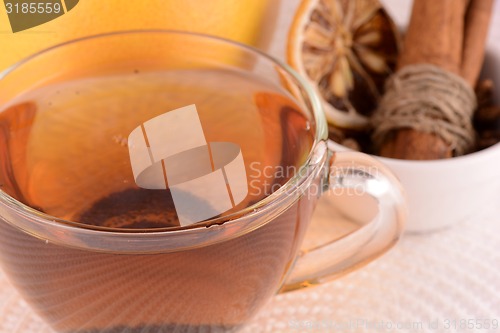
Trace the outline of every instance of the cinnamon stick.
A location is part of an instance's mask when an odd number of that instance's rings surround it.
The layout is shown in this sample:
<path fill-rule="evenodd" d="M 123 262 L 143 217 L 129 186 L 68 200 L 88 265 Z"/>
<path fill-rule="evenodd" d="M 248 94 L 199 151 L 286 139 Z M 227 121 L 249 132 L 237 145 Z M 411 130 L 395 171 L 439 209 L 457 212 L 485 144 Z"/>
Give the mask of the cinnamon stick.
<path fill-rule="evenodd" d="M 413 4 L 411 19 L 405 37 L 403 50 L 399 57 L 397 65 L 398 69 L 408 65 L 423 63 L 432 64 L 459 75 L 462 56 L 463 34 L 464 19 L 469 0 L 415 0 Z"/>
<path fill-rule="evenodd" d="M 474 87 L 478 79 L 483 61 L 489 25 L 493 8 L 493 4 L 494 0 L 471 0 L 465 19 L 465 27 L 461 71 L 461 76 Z"/>
<path fill-rule="evenodd" d="M 484 18 L 485 14 L 489 17 L 493 0 L 414 0 L 411 19 L 405 39 L 404 48 L 398 60 L 398 70 L 409 65 L 426 63 L 438 66 L 448 71 L 465 77 L 469 83 L 474 84 L 478 77 L 484 55 L 484 47 L 489 21 Z M 401 129 L 394 133 L 385 140 L 379 152 L 381 156 L 403 159 L 422 160 L 448 158 L 453 156 L 452 148 L 440 137 L 435 134 L 408 129 Z"/>

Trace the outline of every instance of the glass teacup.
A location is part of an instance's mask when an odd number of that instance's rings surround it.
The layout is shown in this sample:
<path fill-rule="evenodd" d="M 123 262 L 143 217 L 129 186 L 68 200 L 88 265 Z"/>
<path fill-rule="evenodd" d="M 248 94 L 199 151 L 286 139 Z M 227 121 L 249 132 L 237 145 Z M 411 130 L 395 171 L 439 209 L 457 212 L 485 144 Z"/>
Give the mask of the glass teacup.
<path fill-rule="evenodd" d="M 0 75 L 0 154 L 0 262 L 7 275 L 30 305 L 58 332 L 214 332 L 235 330 L 245 324 L 276 292 L 296 289 L 320 283 L 358 267 L 388 250 L 399 238 L 405 216 L 405 206 L 399 183 L 383 165 L 361 153 L 334 153 L 327 148 L 327 127 L 318 98 L 301 78 L 284 64 L 241 44 L 203 35 L 168 31 L 145 31 L 108 34 L 76 40 L 36 54 Z M 355 210 L 339 207 L 349 219 L 369 208 L 365 195 L 378 202 L 378 214 L 354 231 L 305 251 L 300 250 L 316 204 L 322 193 L 335 202 L 339 192 L 358 201 Z"/>

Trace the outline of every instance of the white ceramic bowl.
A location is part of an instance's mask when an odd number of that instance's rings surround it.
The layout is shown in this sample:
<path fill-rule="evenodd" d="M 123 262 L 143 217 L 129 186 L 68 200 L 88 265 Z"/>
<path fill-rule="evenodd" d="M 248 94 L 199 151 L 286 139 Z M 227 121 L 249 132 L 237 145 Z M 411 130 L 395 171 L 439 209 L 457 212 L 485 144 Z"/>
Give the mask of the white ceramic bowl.
<path fill-rule="evenodd" d="M 422 232 L 440 229 L 452 225 L 481 214 L 486 205 L 500 205 L 500 143 L 487 149 L 467 155 L 446 160 L 426 161 L 410 161 L 376 157 L 391 168 L 401 181 L 407 193 L 409 212 L 409 218 L 407 222 L 407 231 Z M 496 11 L 500 6 L 497 2 L 491 24 L 484 67 L 481 76 L 493 79 L 496 86 L 496 104 L 500 104 L 500 45 L 493 42 L 500 33 L 500 16 Z M 398 24 L 403 26 L 408 20 L 410 1 L 398 2 L 394 0 L 385 0 L 384 3 Z M 330 141 L 331 148 L 337 151 L 348 149 Z"/>
<path fill-rule="evenodd" d="M 377 157 L 384 163 L 389 166 L 400 179 L 407 193 L 409 208 L 409 219 L 407 223 L 407 230 L 415 232 L 423 232 L 439 229 L 459 223 L 481 213 L 485 205 L 500 205 L 500 145 L 498 144 L 485 150 L 465 156 L 447 160 L 433 161 L 407 161 Z M 489 33 L 483 77 L 488 77 L 493 79 L 496 85 L 496 103 L 500 104 L 500 32 L 500 1 L 496 1 Z M 300 0 L 291 0 L 281 5 L 281 13 L 271 48 L 266 51 L 281 59 L 285 58 L 285 44 L 290 23 Z M 410 19 L 412 0 L 381 0 L 387 10 L 398 26 L 403 30 Z M 337 151 L 348 150 L 343 146 L 330 142 L 331 148 Z"/>
<path fill-rule="evenodd" d="M 480 214 L 486 205 L 496 204 L 500 204 L 500 143 L 485 150 L 468 155 L 447 160 L 427 161 L 409 161 L 377 157 L 391 169 L 401 181 L 407 195 L 409 214 L 406 227 L 406 231 L 422 232 L 440 229 L 453 224 L 461 222 Z M 331 148 L 339 152 L 347 148 L 330 141 Z"/>

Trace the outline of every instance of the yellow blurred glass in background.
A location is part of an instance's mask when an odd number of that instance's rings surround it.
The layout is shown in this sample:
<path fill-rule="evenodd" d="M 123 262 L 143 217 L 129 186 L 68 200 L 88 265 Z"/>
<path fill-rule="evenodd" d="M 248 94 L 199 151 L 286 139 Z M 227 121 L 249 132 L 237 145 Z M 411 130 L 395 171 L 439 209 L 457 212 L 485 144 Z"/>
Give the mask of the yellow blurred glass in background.
<path fill-rule="evenodd" d="M 269 40 L 278 8 L 279 0 L 122 0 L 80 0 L 76 6 L 65 14 L 49 22 L 21 32 L 13 33 L 11 29 L 5 7 L 1 3 L 0 16 L 0 71 L 22 59 L 50 46 L 81 37 L 114 31 L 144 29 L 171 29 L 205 33 L 227 38 L 262 48 L 264 48 Z"/>

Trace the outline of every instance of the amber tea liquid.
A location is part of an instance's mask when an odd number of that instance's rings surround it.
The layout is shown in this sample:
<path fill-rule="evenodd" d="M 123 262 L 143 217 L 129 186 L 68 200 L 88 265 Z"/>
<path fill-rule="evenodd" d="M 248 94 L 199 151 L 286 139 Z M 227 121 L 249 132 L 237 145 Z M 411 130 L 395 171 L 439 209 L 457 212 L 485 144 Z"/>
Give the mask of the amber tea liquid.
<path fill-rule="evenodd" d="M 267 82 L 232 70 L 199 70 L 156 72 L 137 72 L 88 78 L 45 86 L 26 93 L 0 108 L 0 184 L 2 191 L 34 209 L 59 218 L 80 223 L 80 227 L 91 226 L 125 229 L 179 228 L 179 224 L 169 190 L 144 190 L 135 184 L 127 148 L 127 136 L 140 124 L 163 113 L 191 104 L 196 105 L 207 142 L 234 142 L 241 147 L 249 185 L 248 195 L 240 204 L 222 215 L 231 214 L 257 202 L 285 183 L 306 160 L 314 139 L 314 126 L 282 89 Z M 135 254 L 102 253 L 71 248 L 46 242 L 0 221 L 0 258 L 12 283 L 23 287 L 25 299 L 59 332 L 218 332 L 239 327 L 278 289 L 295 256 L 312 210 L 313 199 L 305 195 L 280 216 L 259 228 L 240 237 L 202 248 L 162 254 Z"/>

